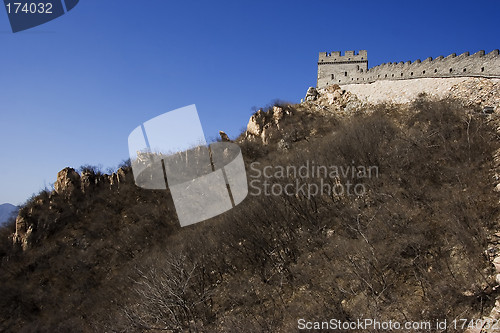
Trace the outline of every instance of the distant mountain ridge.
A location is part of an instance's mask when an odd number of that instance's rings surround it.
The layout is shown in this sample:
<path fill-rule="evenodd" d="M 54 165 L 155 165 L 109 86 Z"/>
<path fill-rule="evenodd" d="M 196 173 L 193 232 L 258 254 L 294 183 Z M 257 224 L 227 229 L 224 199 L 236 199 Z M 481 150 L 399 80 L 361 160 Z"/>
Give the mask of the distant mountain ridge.
<path fill-rule="evenodd" d="M 11 204 L 10 203 L 0 204 L 0 224 L 2 224 L 6 223 L 13 213 L 19 210 L 19 207 Z"/>

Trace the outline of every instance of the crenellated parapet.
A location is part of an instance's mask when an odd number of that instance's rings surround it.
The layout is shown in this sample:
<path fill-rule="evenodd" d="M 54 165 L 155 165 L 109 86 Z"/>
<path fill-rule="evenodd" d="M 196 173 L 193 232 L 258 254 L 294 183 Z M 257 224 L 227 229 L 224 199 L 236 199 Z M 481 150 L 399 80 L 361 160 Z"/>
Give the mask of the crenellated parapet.
<path fill-rule="evenodd" d="M 366 51 L 361 51 L 356 55 L 353 51 L 347 51 L 343 57 L 340 52 L 320 53 L 318 64 L 318 76 L 317 87 L 321 88 L 333 84 L 371 83 L 380 80 L 403 80 L 417 78 L 479 77 L 492 78 L 500 78 L 500 60 L 499 49 L 486 53 L 482 50 L 471 55 L 468 51 L 457 56 L 454 52 L 446 57 L 440 56 L 434 59 L 430 57 L 423 60 L 389 63 L 385 63 L 368 69 L 367 65 L 368 61 Z"/>
<path fill-rule="evenodd" d="M 340 63 L 357 62 L 355 61 L 362 62 L 367 62 L 367 50 L 361 50 L 357 53 L 354 51 L 346 51 L 344 55 L 342 56 L 340 51 L 335 51 L 330 53 L 326 52 L 320 52 L 319 57 L 318 63 Z"/>

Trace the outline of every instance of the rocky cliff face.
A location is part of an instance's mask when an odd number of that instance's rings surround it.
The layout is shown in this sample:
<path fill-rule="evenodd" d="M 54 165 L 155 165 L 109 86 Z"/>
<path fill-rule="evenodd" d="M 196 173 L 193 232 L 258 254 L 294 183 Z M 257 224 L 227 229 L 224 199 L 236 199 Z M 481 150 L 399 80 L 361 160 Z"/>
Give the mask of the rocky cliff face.
<path fill-rule="evenodd" d="M 465 77 L 463 78 L 423 78 L 410 80 L 390 81 L 379 81 L 369 84 L 356 84 L 339 86 L 335 84 L 319 89 L 313 87 L 309 88 L 300 106 L 292 108 L 282 105 L 276 105 L 266 110 L 260 109 L 250 117 L 245 133 L 244 139 L 268 145 L 272 141 L 279 140 L 278 148 L 288 149 L 292 141 L 296 141 L 297 134 L 284 130 L 288 118 L 306 116 L 300 110 L 313 110 L 318 116 L 325 116 L 348 117 L 352 112 L 361 111 L 379 103 L 408 104 L 423 94 L 436 99 L 451 98 L 460 100 L 466 107 L 491 113 L 500 113 L 500 79 L 493 79 Z M 314 134 L 315 129 L 302 134 L 303 139 Z"/>
<path fill-rule="evenodd" d="M 317 90 L 317 96 L 314 100 L 317 104 L 328 107 L 330 111 L 337 112 L 341 112 L 345 111 L 350 112 L 358 109 L 361 105 L 360 101 L 356 95 L 340 86 L 336 84 Z"/>
<path fill-rule="evenodd" d="M 287 126 L 287 123 L 292 124 L 298 120 L 313 116 L 323 117 L 334 115 L 342 116 L 354 110 L 360 106 L 360 102 L 355 95 L 342 89 L 337 85 L 333 85 L 318 91 L 314 88 L 309 88 L 305 98 L 306 102 L 302 105 L 296 105 L 292 107 L 286 104 L 276 105 L 266 110 L 260 109 L 250 117 L 244 136 L 246 140 L 257 142 L 267 145 L 274 141 L 278 140 L 278 148 L 286 150 L 292 142 L 298 141 L 304 139 L 317 132 L 314 128 L 310 129 L 305 127 Z M 301 124 L 310 122 L 306 121 Z"/>
<path fill-rule="evenodd" d="M 62 196 L 69 197 L 95 190 L 97 188 L 106 188 L 113 189 L 118 188 L 119 184 L 126 181 L 132 181 L 133 177 L 130 170 L 122 168 L 119 168 L 116 173 L 112 173 L 111 175 L 97 173 L 90 171 L 83 171 L 80 175 L 72 168 L 67 167 L 59 172 L 57 176 L 57 179 L 54 185 L 55 193 Z"/>
<path fill-rule="evenodd" d="M 257 111 L 254 115 L 252 115 L 247 125 L 247 129 L 245 135 L 246 138 L 252 140 L 258 139 L 262 141 L 263 144 L 267 145 L 269 141 L 273 134 L 273 130 L 280 130 L 281 128 L 280 124 L 283 119 L 288 116 L 292 115 L 292 110 L 281 106 L 273 106 L 272 108 L 266 111 L 261 109 Z"/>
<path fill-rule="evenodd" d="M 37 207 L 46 207 L 50 211 L 55 212 L 58 208 L 57 201 L 62 200 L 66 203 L 77 202 L 85 196 L 104 189 L 111 190 L 118 190 L 121 184 L 125 182 L 133 182 L 133 174 L 129 168 L 121 168 L 111 175 L 96 173 L 92 171 L 84 171 L 80 174 L 72 168 L 68 167 L 58 172 L 56 181 L 54 185 L 54 191 L 50 192 L 45 192 L 38 196 L 32 204 L 22 208 L 19 213 L 16 219 L 16 230 L 12 237 L 14 245 L 19 245 L 24 250 L 29 249 L 31 235 L 36 230 L 46 228 L 52 223 L 56 223 L 58 221 L 47 221 L 43 222 L 37 215 Z"/>

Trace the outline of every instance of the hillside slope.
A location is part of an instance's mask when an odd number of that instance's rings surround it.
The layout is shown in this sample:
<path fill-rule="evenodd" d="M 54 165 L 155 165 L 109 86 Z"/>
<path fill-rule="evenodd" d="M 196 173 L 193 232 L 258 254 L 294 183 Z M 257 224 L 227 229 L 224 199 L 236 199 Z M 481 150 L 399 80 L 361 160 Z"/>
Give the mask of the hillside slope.
<path fill-rule="evenodd" d="M 249 196 L 233 210 L 207 221 L 183 228 L 179 228 L 169 191 L 147 191 L 134 186 L 129 167 L 125 165 L 113 175 L 104 175 L 90 167 L 79 174 L 69 167 L 59 172 L 56 191 L 40 193 L 21 209 L 16 226 L 1 229 L 0 308 L 0 330 L 8 332 L 93 332 L 97 331 L 130 332 L 184 331 L 201 332 L 297 332 L 300 318 L 310 321 L 340 320 L 347 321 L 363 318 L 399 321 L 430 321 L 460 318 L 479 318 L 493 307 L 497 291 L 493 267 L 484 255 L 490 235 L 498 229 L 498 196 L 494 189 L 494 155 L 499 146 L 494 126 L 497 114 L 486 115 L 455 100 L 433 100 L 420 97 L 410 104 L 370 106 L 347 113 L 317 101 L 294 105 L 281 104 L 260 111 L 253 116 L 248 131 L 237 140 L 244 155 L 250 187 Z M 283 174 L 279 170 L 299 168 L 308 165 L 351 170 L 347 173 Z M 358 186 L 358 192 L 326 191 L 338 187 L 346 189 L 348 182 Z M 371 167 L 376 171 L 368 177 L 360 176 Z M 294 183 L 292 194 L 280 191 Z M 350 101 L 336 98 L 335 105 Z"/>

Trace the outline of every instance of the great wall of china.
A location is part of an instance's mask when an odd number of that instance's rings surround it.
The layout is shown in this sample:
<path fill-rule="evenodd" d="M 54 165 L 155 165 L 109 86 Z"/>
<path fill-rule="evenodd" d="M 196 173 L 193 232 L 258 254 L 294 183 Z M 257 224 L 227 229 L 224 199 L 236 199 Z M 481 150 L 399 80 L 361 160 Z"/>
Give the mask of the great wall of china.
<path fill-rule="evenodd" d="M 366 50 L 361 50 L 357 53 L 353 51 L 347 51 L 342 56 L 340 51 L 319 53 L 318 65 L 317 88 L 324 88 L 329 85 L 336 84 L 341 85 L 371 83 L 381 80 L 405 80 L 419 78 L 440 78 L 463 77 L 500 78 L 500 60 L 499 49 L 486 53 L 482 50 L 471 55 L 466 52 L 458 56 L 454 53 L 446 57 L 440 56 L 434 59 L 430 57 L 423 61 L 419 59 L 415 61 L 385 63 L 368 69 L 368 56 Z"/>

